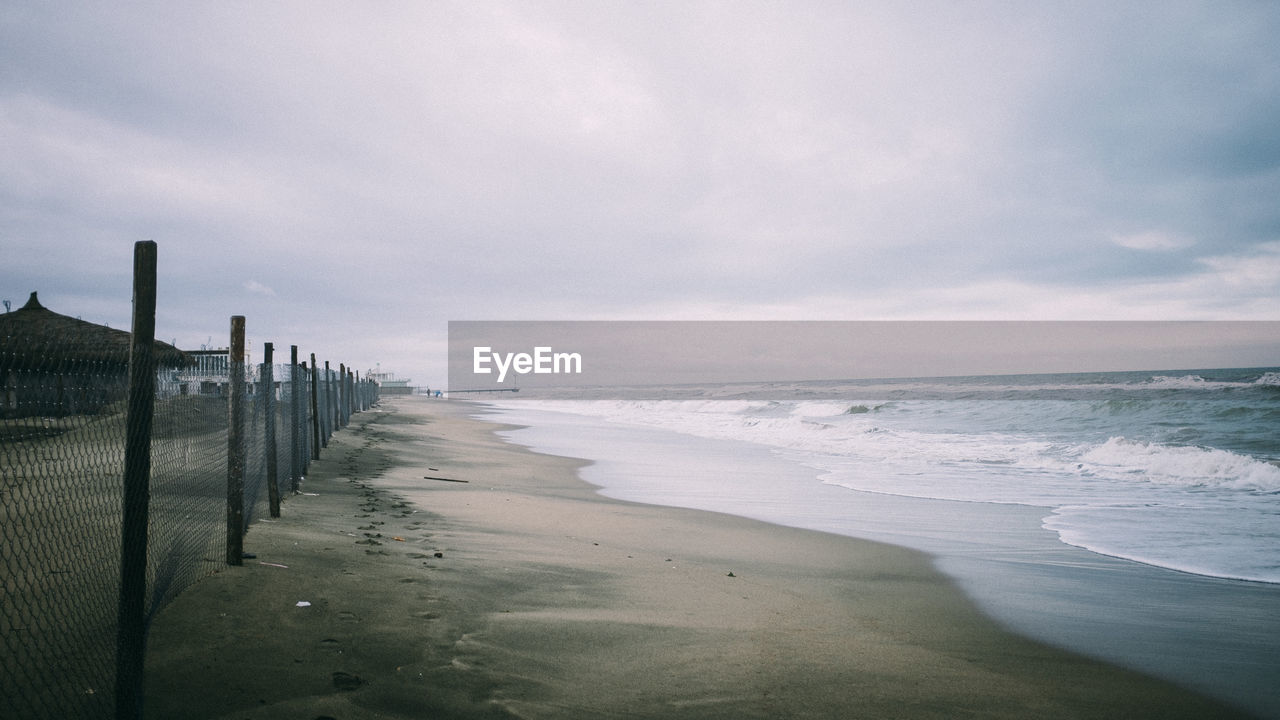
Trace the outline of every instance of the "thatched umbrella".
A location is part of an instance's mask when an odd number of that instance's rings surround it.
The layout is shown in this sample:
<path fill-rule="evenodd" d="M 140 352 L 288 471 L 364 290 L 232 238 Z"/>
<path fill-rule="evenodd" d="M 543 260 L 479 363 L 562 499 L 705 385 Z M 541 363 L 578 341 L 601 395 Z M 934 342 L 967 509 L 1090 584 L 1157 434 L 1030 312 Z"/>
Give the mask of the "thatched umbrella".
<path fill-rule="evenodd" d="M 52 312 L 40 305 L 36 293 L 32 292 L 29 300 L 21 309 L 0 315 L 0 417 L 60 417 L 101 412 L 120 400 L 125 392 L 132 334 Z M 176 347 L 155 341 L 151 349 L 158 369 L 183 367 L 191 363 L 189 357 Z"/>
<path fill-rule="evenodd" d="M 64 366 L 68 363 L 89 363 L 127 367 L 132 336 L 130 332 L 92 323 L 53 312 L 40 304 L 36 292 L 32 292 L 28 301 L 21 309 L 0 315 L 0 369 L 49 369 Z M 183 367 L 191 363 L 190 357 L 170 344 L 154 341 L 153 354 L 157 367 Z"/>

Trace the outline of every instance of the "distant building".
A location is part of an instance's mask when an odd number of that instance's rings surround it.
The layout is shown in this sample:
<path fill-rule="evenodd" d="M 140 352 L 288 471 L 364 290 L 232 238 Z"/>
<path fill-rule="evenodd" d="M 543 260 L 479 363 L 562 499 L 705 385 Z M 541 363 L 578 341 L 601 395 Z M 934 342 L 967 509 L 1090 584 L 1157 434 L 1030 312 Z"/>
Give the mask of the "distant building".
<path fill-rule="evenodd" d="M 379 385 L 379 396 L 398 395 L 412 395 L 415 389 L 409 385 L 412 380 L 395 378 L 394 373 L 384 372 L 377 370 L 368 370 L 365 378 L 371 380 Z"/>
<path fill-rule="evenodd" d="M 228 348 L 214 349 L 186 350 L 192 362 L 178 374 L 177 380 L 180 394 L 223 395 L 229 382 L 230 370 L 230 352 Z"/>
<path fill-rule="evenodd" d="M 198 350 L 186 350 L 186 355 L 191 359 L 189 364 L 178 372 L 175 379 L 176 390 L 169 394 L 217 396 L 224 396 L 228 391 L 231 367 L 229 348 L 202 348 Z M 251 362 L 246 352 L 244 373 L 247 393 L 254 396 L 261 391 L 261 384 L 265 376 L 262 364 Z M 281 397 L 282 387 L 292 382 L 288 365 L 275 365 L 273 372 L 273 388 L 277 397 Z"/>

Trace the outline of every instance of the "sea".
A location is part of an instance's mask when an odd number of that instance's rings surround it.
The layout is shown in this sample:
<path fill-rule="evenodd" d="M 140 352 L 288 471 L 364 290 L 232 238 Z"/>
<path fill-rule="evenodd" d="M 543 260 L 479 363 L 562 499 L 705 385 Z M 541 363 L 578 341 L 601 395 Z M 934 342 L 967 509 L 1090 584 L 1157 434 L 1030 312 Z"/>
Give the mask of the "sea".
<path fill-rule="evenodd" d="M 501 433 L 509 440 L 541 452 L 590 459 L 581 476 L 606 495 L 624 500 L 701 509 L 906 546 L 925 552 L 995 620 L 1019 633 L 1198 688 L 1268 718 L 1280 714 L 1280 547 L 1280 368 L 1228 369 L 580 388 L 520 392 L 476 404 L 482 418 L 516 426 Z"/>

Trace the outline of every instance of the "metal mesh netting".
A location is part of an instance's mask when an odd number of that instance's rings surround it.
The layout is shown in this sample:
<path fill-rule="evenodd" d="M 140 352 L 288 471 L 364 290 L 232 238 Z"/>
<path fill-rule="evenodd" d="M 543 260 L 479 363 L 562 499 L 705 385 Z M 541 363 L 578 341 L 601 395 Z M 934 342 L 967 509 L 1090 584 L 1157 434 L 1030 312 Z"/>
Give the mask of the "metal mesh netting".
<path fill-rule="evenodd" d="M 31 338 L 0 335 L 0 623 L 0 718 L 99 718 L 113 715 L 117 612 L 120 579 L 122 476 L 126 422 L 127 349 L 80 360 Z M 193 383 L 182 367 L 162 367 L 158 370 L 152 431 L 147 570 L 149 619 L 185 587 L 224 564 L 227 538 L 229 376 L 205 376 Z M 245 382 L 243 435 L 245 439 L 244 525 L 268 512 L 267 477 L 273 465 L 282 494 L 297 486 L 312 456 L 310 373 L 302 366 L 255 367 Z M 331 399 L 317 393 L 320 411 L 333 415 Z"/>
<path fill-rule="evenodd" d="M 104 717 L 113 712 L 112 689 L 119 566 L 120 520 L 127 357 L 78 360 L 46 356 L 36 344 L 25 354 L 0 348 L 0 378 L 4 383 L 4 402 L 0 414 L 0 638 L 0 715 L 7 717 Z"/>

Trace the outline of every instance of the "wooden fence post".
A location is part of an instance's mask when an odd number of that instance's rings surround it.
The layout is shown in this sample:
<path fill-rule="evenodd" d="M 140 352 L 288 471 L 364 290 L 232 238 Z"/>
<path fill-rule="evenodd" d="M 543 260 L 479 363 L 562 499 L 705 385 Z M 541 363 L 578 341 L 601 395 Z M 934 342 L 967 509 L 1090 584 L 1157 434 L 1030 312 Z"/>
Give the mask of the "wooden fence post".
<path fill-rule="evenodd" d="M 155 387 L 155 361 L 154 346 L 156 293 L 157 247 L 153 240 L 135 243 L 132 331 L 129 362 L 129 381 L 125 449 L 120 584 L 116 652 L 116 718 L 120 720 L 142 717 L 142 685 L 145 654 L 145 607 L 151 441 Z"/>
<path fill-rule="evenodd" d="M 234 315 L 231 319 L 231 330 L 229 378 L 230 395 L 228 399 L 227 514 L 226 563 L 233 566 L 243 565 L 244 478 L 245 463 L 244 412 L 244 351 L 245 317 Z"/>
<path fill-rule="evenodd" d="M 291 345 L 290 384 L 290 449 L 291 453 L 290 472 L 290 491 L 295 493 L 299 491 L 303 464 L 300 439 L 300 424 L 301 404 L 298 365 L 298 350 L 296 345 Z"/>
<path fill-rule="evenodd" d="M 332 373 L 329 362 L 327 359 L 324 365 L 325 389 L 325 400 L 326 404 L 325 413 L 325 431 L 323 435 L 324 446 L 327 448 L 328 440 L 331 435 L 335 427 L 334 418 L 335 405 L 333 396 Z"/>
<path fill-rule="evenodd" d="M 315 353 L 311 353 L 310 358 L 311 399 L 313 440 L 312 449 L 312 459 L 316 460 L 320 458 L 321 441 L 322 435 L 320 427 L 321 420 L 318 405 L 318 391 L 319 377 Z"/>
<path fill-rule="evenodd" d="M 280 496 L 278 484 L 278 465 L 276 427 L 276 409 L 273 360 L 273 343 L 268 342 L 264 344 L 264 357 L 262 377 L 265 424 L 265 443 L 267 480 L 270 518 L 280 518 Z"/>
<path fill-rule="evenodd" d="M 337 395 L 338 397 L 337 407 L 338 413 L 338 428 L 345 427 L 347 423 L 347 405 L 348 397 L 346 389 L 346 368 L 344 363 L 339 363 L 339 369 Z"/>

